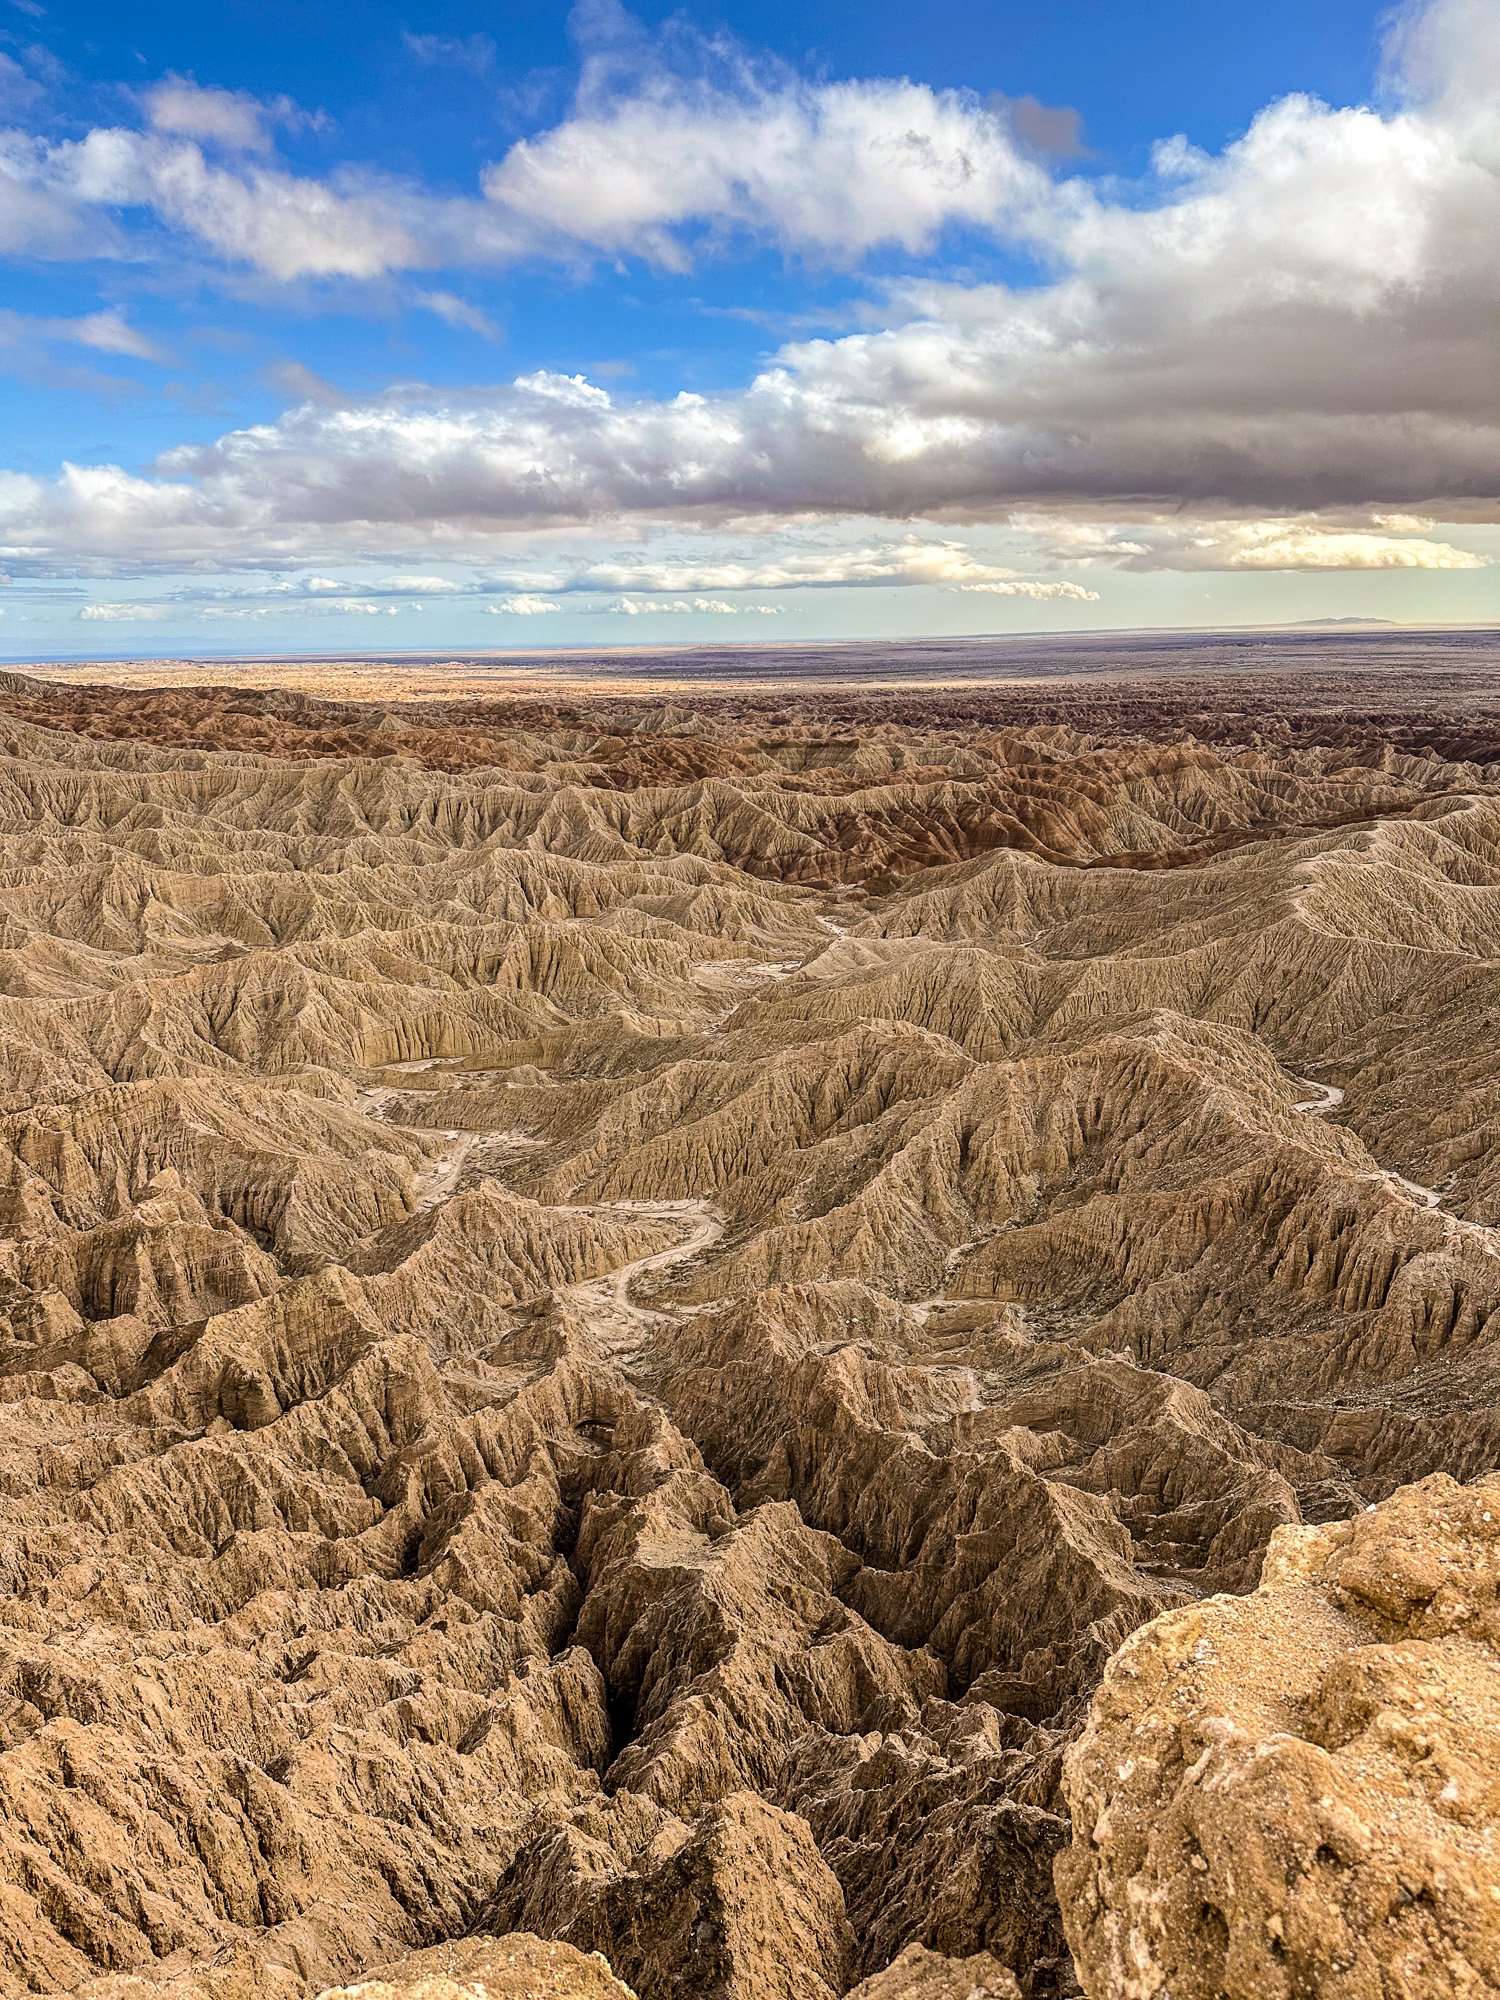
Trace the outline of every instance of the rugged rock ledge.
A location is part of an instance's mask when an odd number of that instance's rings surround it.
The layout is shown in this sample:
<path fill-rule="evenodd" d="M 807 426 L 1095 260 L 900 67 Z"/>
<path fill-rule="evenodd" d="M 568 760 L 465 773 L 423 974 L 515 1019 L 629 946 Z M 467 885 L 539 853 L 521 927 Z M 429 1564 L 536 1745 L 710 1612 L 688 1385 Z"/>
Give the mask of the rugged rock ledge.
<path fill-rule="evenodd" d="M 1465 1487 L 1439 1474 L 1349 1521 L 1320 1528 L 1280 1528 L 1272 1538 L 1259 1588 L 1246 1598 L 1220 1597 L 1163 1615 L 1136 1633 L 1109 1664 L 1083 1734 L 1066 1755 L 1064 1789 L 1073 1814 L 1073 1841 L 1056 1868 L 1065 1924 L 1086 1992 L 1103 2000 L 1290 2000 L 1302 1995 L 1476 1996 L 1500 1991 L 1500 1476 Z"/>
<path fill-rule="evenodd" d="M 352 1985 L 327 1990 L 318 2000 L 636 2000 L 629 1989 L 613 1978 L 602 1958 L 522 1933 L 499 1939 L 473 1939 L 417 1954 Z M 885 1972 L 853 1989 L 848 2000 L 1017 2000 L 1014 1978 L 990 1956 L 982 1953 L 963 1960 L 946 1959 L 913 1945 Z M 699 1993 L 707 2000 L 729 1989 L 700 1986 Z M 761 1983 L 752 1990 L 771 1995 L 776 1988 Z"/>

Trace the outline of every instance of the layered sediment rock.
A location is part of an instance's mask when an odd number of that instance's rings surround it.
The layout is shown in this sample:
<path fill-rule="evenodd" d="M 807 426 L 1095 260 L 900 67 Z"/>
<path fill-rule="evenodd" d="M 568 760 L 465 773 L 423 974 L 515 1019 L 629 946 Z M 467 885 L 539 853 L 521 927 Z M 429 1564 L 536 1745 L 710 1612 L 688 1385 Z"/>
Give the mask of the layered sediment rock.
<path fill-rule="evenodd" d="M 4 684 L 0 726 L 0 1996 L 70 1991 L 94 2000 L 301 2000 L 355 1980 L 592 1979 L 651 2000 L 920 2000 L 1073 1990 L 1052 1868 L 1070 1840 L 1062 1764 L 1112 1654 L 1154 1618 L 1210 1619 L 1209 1593 L 1253 1591 L 1278 1533 L 1362 1536 L 1395 1486 L 1500 1463 L 1500 1100 L 1488 1056 L 1500 990 L 1500 770 L 1397 751 L 996 728 L 861 726 L 789 707 L 779 720 L 615 704 L 401 711 L 219 692 L 98 702 Z"/>

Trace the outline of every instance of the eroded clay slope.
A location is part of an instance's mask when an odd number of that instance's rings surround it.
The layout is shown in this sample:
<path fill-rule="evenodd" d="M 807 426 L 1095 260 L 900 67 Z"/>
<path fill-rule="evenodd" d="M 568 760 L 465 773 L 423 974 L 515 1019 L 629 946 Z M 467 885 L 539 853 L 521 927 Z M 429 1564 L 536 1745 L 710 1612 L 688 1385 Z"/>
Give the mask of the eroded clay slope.
<path fill-rule="evenodd" d="M 1052 1871 L 1070 1836 L 1062 1766 L 1112 1654 L 1157 1614 L 1254 1587 L 1277 1530 L 1355 1521 L 1404 1482 L 1500 1464 L 1496 1313 L 1500 1305 L 1500 770 L 1385 746 L 841 720 L 834 710 L 430 704 L 409 712 L 288 695 L 47 693 L 25 684 L 0 690 L 0 1997 L 67 1992 L 95 2000 L 300 2000 L 360 1979 L 462 1983 L 475 1938 L 639 2000 L 915 2000 L 1075 1990 Z"/>

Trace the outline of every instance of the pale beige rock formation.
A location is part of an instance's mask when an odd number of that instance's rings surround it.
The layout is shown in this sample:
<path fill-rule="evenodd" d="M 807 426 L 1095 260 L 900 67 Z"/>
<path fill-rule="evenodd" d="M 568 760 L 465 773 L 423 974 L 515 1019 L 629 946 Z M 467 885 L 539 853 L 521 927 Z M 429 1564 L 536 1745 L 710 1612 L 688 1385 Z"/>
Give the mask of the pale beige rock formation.
<path fill-rule="evenodd" d="M 961 1960 L 941 1957 L 916 1944 L 907 1948 L 887 1970 L 862 1983 L 850 1993 L 850 2000 L 1018 2000 L 1018 1989 L 1013 1975 L 988 1953 L 978 1953 Z"/>
<path fill-rule="evenodd" d="M 0 698 L 0 2000 L 304 2000 L 439 1949 L 407 1979 L 464 1981 L 482 1932 L 546 1977 L 618 1980 L 645 2000 L 871 2000 L 1072 1991 L 1052 1867 L 1070 1839 L 1061 1763 L 1112 1655 L 1149 1621 L 1255 1585 L 1277 1531 L 1354 1522 L 1403 1483 L 1500 1464 L 1500 766 L 1306 723 L 1298 740 L 840 715 L 801 704 L 320 702 L 298 692 L 52 689 L 5 676 Z"/>
<path fill-rule="evenodd" d="M 1273 1537 L 1259 1589 L 1246 1598 L 1217 1598 L 1167 1614 L 1136 1633 L 1111 1663 L 1064 1771 L 1074 1837 L 1057 1870 L 1065 1923 L 1087 1993 L 1111 2000 L 1259 2000 L 1259 1996 L 1398 1994 L 1424 2000 L 1500 1991 L 1500 1475 L 1466 1487 L 1438 1474 L 1349 1521 L 1320 1528 L 1283 1528 Z"/>
<path fill-rule="evenodd" d="M 445 1945 L 414 1955 L 372 1977 L 328 1991 L 319 2000 L 635 2000 L 596 1955 L 583 1955 L 570 1947 L 521 1934 L 498 1939 L 479 1939 Z"/>

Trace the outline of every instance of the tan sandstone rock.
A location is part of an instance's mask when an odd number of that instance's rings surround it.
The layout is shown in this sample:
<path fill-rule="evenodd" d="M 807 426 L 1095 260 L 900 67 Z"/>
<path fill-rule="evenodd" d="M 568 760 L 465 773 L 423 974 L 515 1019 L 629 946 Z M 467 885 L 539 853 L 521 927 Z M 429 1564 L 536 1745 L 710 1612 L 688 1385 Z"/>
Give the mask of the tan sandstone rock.
<path fill-rule="evenodd" d="M 1113 2000 L 1285 2000 L 1314 1995 L 1333 2000 L 1435 2000 L 1500 1992 L 1500 1475 L 1466 1487 L 1438 1474 L 1344 1524 L 1277 1531 L 1259 1589 L 1248 1598 L 1217 1598 L 1160 1616 L 1126 1643 L 1107 1671 L 1086 1730 L 1067 1755 L 1065 1786 L 1074 1814 L 1074 1842 L 1056 1866 L 1065 1925 L 1087 1993 Z"/>
<path fill-rule="evenodd" d="M 1019 1990 L 1013 1974 L 988 1952 L 961 1959 L 943 1957 L 920 1946 L 911 1946 L 886 1970 L 860 1983 L 847 2000 L 1019 2000 Z"/>
<path fill-rule="evenodd" d="M 499 1939 L 468 1939 L 415 1954 L 350 1985 L 326 1990 L 319 2000 L 635 2000 L 629 1989 L 614 1978 L 602 1958 L 523 1933 Z"/>

